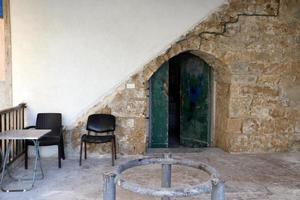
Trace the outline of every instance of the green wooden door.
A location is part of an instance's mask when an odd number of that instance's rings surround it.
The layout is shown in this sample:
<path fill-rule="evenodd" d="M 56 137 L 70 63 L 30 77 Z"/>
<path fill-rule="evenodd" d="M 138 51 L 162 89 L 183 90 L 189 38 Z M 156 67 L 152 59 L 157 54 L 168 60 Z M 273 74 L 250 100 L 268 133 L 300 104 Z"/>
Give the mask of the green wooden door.
<path fill-rule="evenodd" d="M 159 148 L 168 147 L 168 107 L 169 109 L 168 102 L 168 91 L 169 83 L 168 85 L 169 75 L 169 64 L 170 63 L 166 62 L 157 70 L 150 80 L 150 100 L 151 98 L 150 107 L 150 121 L 151 139 L 150 146 L 153 148 Z"/>
<path fill-rule="evenodd" d="M 209 134 L 210 126 L 210 114 L 209 110 L 210 94 L 210 69 L 208 65 L 197 57 L 190 56 L 192 57 L 185 57 L 181 62 L 181 86 L 180 125 L 180 141 L 181 145 L 189 147 L 204 147 L 208 146 L 210 138 Z"/>

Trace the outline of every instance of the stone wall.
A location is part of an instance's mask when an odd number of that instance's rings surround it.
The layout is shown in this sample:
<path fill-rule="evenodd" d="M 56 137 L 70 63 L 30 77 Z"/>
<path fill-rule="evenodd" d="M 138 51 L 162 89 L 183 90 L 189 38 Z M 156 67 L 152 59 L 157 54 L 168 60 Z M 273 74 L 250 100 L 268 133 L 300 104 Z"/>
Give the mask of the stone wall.
<path fill-rule="evenodd" d="M 179 53 L 188 51 L 202 58 L 213 68 L 216 85 L 214 95 L 215 102 L 214 125 L 214 140 L 212 144 L 229 152 L 268 152 L 294 150 L 299 150 L 300 130 L 300 9 L 300 0 L 242 0 L 231 0 L 209 16 L 192 30 L 183 36 L 166 51 L 151 61 L 135 74 L 117 88 L 109 95 L 79 118 L 73 129 L 66 133 L 69 152 L 78 152 L 80 137 L 85 131 L 85 123 L 88 115 L 94 113 L 111 113 L 117 117 L 117 128 L 116 132 L 118 144 L 118 152 L 126 154 L 136 154 L 143 153 L 147 147 L 148 123 L 148 81 L 153 74 L 163 63 Z M 107 146 L 103 145 L 89 146 L 89 151 L 98 154 L 106 151 Z"/>

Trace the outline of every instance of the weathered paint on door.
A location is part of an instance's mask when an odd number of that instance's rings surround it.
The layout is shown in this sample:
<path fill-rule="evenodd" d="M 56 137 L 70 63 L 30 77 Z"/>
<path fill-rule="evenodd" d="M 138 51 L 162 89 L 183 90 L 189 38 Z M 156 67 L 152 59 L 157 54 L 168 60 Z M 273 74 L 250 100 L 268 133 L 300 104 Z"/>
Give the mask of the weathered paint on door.
<path fill-rule="evenodd" d="M 169 109 L 168 102 L 168 92 L 169 82 L 168 84 L 169 76 L 169 62 L 165 62 L 160 68 L 151 78 L 150 83 L 150 92 L 151 98 L 150 107 L 151 105 L 150 112 L 151 112 L 150 117 L 151 141 L 150 146 L 153 148 L 159 148 L 168 147 L 168 107 Z"/>
<path fill-rule="evenodd" d="M 180 118 L 180 141 L 181 145 L 191 147 L 205 147 L 209 145 L 209 141 L 210 119 L 209 107 L 210 97 L 210 69 L 208 65 L 196 56 L 183 56 L 181 63 L 181 100 L 180 111 L 181 109 Z"/>

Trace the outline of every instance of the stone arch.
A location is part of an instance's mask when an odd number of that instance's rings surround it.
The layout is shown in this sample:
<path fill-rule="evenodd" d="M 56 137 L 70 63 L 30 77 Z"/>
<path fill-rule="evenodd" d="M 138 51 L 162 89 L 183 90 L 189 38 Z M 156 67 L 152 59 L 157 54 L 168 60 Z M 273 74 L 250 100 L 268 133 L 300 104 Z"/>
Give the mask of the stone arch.
<path fill-rule="evenodd" d="M 164 53 L 154 59 L 144 66 L 143 71 L 144 77 L 144 81 L 147 82 L 150 78 L 158 69 L 163 63 L 178 55 L 182 53 L 188 52 L 197 56 L 202 59 L 212 67 L 214 71 L 215 71 L 222 76 L 220 76 L 221 80 L 226 82 L 230 82 L 230 70 L 228 66 L 223 62 L 221 60 L 216 54 L 211 52 L 207 52 L 206 50 L 201 49 L 201 38 L 198 36 L 191 36 L 186 39 L 178 41 L 177 43 L 173 45 Z"/>

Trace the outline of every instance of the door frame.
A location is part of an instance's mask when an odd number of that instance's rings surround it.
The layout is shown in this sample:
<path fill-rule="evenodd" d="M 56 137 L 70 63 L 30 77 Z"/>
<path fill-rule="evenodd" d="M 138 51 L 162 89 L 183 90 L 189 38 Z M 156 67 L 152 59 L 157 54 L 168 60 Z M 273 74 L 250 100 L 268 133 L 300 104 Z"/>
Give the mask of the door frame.
<path fill-rule="evenodd" d="M 215 120 L 216 112 L 216 85 L 217 83 L 215 79 L 215 72 L 214 68 L 198 55 L 194 54 L 190 52 L 192 54 L 198 57 L 209 65 L 210 69 L 210 77 L 209 75 L 210 80 L 210 84 L 209 101 L 210 101 L 209 108 L 209 120 L 208 141 L 208 147 L 214 147 L 216 146 L 215 135 L 215 126 L 216 118 Z M 147 121 L 146 144 L 146 153 L 148 149 L 151 149 L 152 125 L 151 109 L 152 111 L 151 103 L 152 105 L 151 98 L 151 76 L 148 80 L 146 84 L 147 84 L 147 104 L 148 112 L 147 110 L 148 116 L 145 118 L 149 119 Z M 162 65 L 156 70 L 160 69 L 160 68 L 163 64 Z M 163 149 L 167 149 L 169 148 L 165 148 Z"/>

